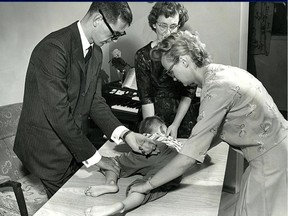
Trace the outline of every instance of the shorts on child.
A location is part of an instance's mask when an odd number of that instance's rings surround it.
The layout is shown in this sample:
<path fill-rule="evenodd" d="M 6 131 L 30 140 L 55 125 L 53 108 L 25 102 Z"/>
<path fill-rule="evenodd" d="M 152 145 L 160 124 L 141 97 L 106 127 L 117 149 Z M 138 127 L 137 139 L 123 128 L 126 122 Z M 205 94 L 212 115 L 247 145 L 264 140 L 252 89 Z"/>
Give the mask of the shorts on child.
<path fill-rule="evenodd" d="M 128 177 L 132 175 L 138 174 L 144 177 L 141 179 L 137 179 L 128 186 L 127 191 L 128 192 L 131 186 L 137 183 L 145 182 L 159 171 L 163 167 L 169 163 L 178 153 L 175 148 L 170 147 L 164 144 L 159 144 L 158 147 L 161 153 L 154 155 L 146 156 L 136 152 L 130 151 L 132 152 L 125 153 L 119 156 L 115 157 L 121 169 L 119 177 Z M 167 194 L 169 190 L 179 185 L 183 177 L 179 177 L 161 186 L 150 191 L 150 193 L 146 194 L 144 200 L 142 204 L 155 200 Z"/>

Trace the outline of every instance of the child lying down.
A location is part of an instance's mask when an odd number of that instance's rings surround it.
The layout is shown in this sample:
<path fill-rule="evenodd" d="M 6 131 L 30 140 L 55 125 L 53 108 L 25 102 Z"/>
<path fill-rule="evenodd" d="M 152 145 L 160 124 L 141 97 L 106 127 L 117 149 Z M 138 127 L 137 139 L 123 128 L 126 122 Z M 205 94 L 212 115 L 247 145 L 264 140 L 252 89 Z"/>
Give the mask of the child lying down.
<path fill-rule="evenodd" d="M 111 171 L 104 171 L 105 177 L 105 185 L 97 185 L 88 187 L 84 193 L 88 196 L 97 197 L 104 194 L 118 192 L 117 180 L 119 178 L 130 177 L 128 176 L 139 174 L 144 177 L 141 179 L 136 179 L 127 189 L 127 193 L 131 185 L 146 181 L 150 178 L 175 157 L 175 156 L 182 147 L 182 143 L 170 136 L 165 136 L 167 128 L 163 120 L 156 116 L 146 118 L 140 123 L 139 132 L 157 141 L 159 150 L 160 148 L 160 153 L 156 155 L 146 156 L 132 151 L 113 158 L 112 159 L 117 161 L 121 169 L 119 175 Z M 110 205 L 100 206 L 94 206 L 85 210 L 85 215 L 88 216 L 112 215 L 125 212 L 151 201 L 155 200 L 167 194 L 169 190 L 176 187 L 180 184 L 182 177 L 179 177 L 160 187 L 153 189 L 148 194 L 134 193 L 130 194 L 122 201 L 117 202 Z"/>

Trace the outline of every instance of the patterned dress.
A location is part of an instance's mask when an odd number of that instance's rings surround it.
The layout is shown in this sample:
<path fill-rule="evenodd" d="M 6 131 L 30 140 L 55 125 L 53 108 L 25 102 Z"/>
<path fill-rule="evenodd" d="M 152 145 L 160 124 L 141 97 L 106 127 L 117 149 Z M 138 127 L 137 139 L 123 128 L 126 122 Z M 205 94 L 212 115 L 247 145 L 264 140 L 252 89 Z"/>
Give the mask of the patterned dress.
<path fill-rule="evenodd" d="M 287 214 L 287 140 L 288 124 L 277 108 L 273 100 L 261 83 L 249 73 L 239 68 L 228 66 L 212 64 L 204 74 L 204 81 L 202 85 L 201 102 L 197 123 L 193 129 L 190 138 L 184 143 L 180 153 L 188 156 L 202 162 L 208 149 L 212 147 L 221 141 L 225 141 L 232 147 L 241 151 L 249 164 L 242 178 L 240 194 L 235 215 L 240 216 L 278 216 Z"/>
<path fill-rule="evenodd" d="M 151 42 L 145 46 L 137 51 L 135 58 L 135 68 L 138 92 L 141 103 L 143 105 L 151 103 L 154 103 L 155 114 L 165 121 L 166 125 L 169 126 L 174 120 L 181 97 L 182 96 L 190 97 L 192 101 L 191 105 L 180 125 L 178 131 L 178 137 L 185 138 L 189 137 L 191 130 L 195 124 L 198 114 L 198 105 L 196 97 L 195 98 L 196 87 L 184 87 L 181 82 L 176 82 L 169 76 L 164 74 L 164 69 L 160 62 L 152 61 L 150 56 Z"/>

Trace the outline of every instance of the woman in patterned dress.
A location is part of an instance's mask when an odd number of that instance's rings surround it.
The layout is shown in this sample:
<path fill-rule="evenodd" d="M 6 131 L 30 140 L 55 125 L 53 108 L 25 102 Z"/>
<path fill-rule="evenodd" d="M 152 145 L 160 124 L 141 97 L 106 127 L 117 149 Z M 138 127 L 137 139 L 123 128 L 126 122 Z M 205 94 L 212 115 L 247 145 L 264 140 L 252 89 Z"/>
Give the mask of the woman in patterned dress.
<path fill-rule="evenodd" d="M 235 216 L 279 216 L 287 214 L 287 141 L 288 123 L 279 111 L 273 100 L 260 81 L 245 70 L 235 67 L 211 63 L 209 56 L 198 36 L 187 31 L 172 34 L 161 42 L 151 53 L 154 58 L 158 57 L 171 76 L 188 86 L 193 82 L 202 88 L 199 115 L 197 123 L 192 130 L 190 138 L 186 142 L 178 155 L 147 182 L 131 188 L 130 192 L 136 191 L 144 193 L 165 183 L 181 175 L 197 161 L 202 163 L 208 150 L 222 141 L 228 143 L 231 147 L 240 151 L 249 163 L 242 177 L 240 193 L 235 212 Z"/>

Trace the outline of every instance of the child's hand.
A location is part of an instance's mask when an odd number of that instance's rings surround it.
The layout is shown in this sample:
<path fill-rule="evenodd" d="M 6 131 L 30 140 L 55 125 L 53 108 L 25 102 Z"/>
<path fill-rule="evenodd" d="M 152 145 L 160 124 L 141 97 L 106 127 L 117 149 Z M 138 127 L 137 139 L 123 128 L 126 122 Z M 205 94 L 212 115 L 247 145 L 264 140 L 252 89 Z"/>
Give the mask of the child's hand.
<path fill-rule="evenodd" d="M 151 155 L 157 154 L 160 152 L 159 149 L 153 140 L 141 134 L 132 132 L 126 136 L 125 142 L 134 150 L 132 151 L 138 152 L 144 155 Z"/>

